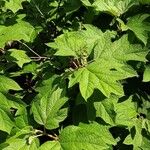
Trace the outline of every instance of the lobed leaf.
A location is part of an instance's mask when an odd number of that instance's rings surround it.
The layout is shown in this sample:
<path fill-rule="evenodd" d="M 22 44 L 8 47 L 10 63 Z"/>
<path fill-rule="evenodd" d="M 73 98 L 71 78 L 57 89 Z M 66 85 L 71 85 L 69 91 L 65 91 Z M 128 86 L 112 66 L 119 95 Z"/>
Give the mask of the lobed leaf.
<path fill-rule="evenodd" d="M 95 149 L 102 149 L 100 150 L 112 148 L 113 147 L 111 146 L 116 144 L 116 142 L 111 135 L 108 129 L 110 129 L 106 126 L 100 125 L 98 123 L 94 122 L 95 123 L 87 124 L 81 124 L 78 126 L 69 126 L 67 127 L 61 132 L 60 137 L 60 143 L 63 149 L 68 150 L 73 150 L 84 149 L 88 150 Z"/>

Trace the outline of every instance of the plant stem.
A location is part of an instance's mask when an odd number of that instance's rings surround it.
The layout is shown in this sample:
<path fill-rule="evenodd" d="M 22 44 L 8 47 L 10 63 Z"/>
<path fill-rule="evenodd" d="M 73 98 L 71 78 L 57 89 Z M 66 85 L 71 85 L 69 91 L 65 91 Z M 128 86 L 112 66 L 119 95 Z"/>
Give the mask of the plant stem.
<path fill-rule="evenodd" d="M 45 19 L 46 19 L 45 16 L 37 5 L 35 1 L 33 0 L 33 2 L 35 6 L 35 7 L 40 14 L 42 18 L 43 17 Z"/>
<path fill-rule="evenodd" d="M 37 58 L 41 58 L 41 56 L 32 49 L 26 44 L 18 40 L 18 42 L 25 46 L 26 47 L 33 53 L 37 56 L 39 57 Z"/>
<path fill-rule="evenodd" d="M 56 141 L 59 139 L 57 135 L 56 137 L 56 133 L 55 136 L 48 134 L 46 135 Z"/>
<path fill-rule="evenodd" d="M 57 135 L 55 134 L 53 135 L 46 133 L 46 130 L 44 126 L 44 131 L 40 130 L 37 130 L 36 128 L 35 133 L 38 134 L 38 133 L 40 134 L 35 136 L 37 137 L 42 136 L 45 136 L 43 135 L 47 136 L 56 141 L 59 139 Z"/>

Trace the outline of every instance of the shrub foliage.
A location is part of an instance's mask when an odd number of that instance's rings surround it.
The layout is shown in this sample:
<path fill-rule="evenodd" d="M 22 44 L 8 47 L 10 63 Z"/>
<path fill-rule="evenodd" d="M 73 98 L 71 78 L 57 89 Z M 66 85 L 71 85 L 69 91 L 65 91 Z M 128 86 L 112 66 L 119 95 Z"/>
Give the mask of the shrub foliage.
<path fill-rule="evenodd" d="M 150 150 L 150 110 L 150 57 L 149 53 L 150 47 L 150 0 L 1 0 L 0 3 L 0 149 L 5 150 L 88 150 Z"/>

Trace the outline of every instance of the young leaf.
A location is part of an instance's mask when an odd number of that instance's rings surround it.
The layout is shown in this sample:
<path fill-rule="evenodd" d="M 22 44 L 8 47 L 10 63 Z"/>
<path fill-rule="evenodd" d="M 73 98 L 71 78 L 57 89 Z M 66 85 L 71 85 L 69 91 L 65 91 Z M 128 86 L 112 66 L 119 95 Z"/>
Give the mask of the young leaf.
<path fill-rule="evenodd" d="M 141 15 L 142 14 L 134 16 L 130 18 L 129 19 L 127 25 L 130 30 L 134 32 L 134 34 L 138 37 L 136 38 L 140 39 L 146 46 L 148 37 L 148 32 L 150 32 L 150 23 L 149 23 L 145 21 L 149 16 L 150 18 L 150 15 L 148 14 L 143 14 Z"/>
<path fill-rule="evenodd" d="M 64 129 L 60 134 L 60 143 L 63 149 L 68 150 L 73 150 L 84 149 L 89 150 L 96 149 L 103 150 L 108 149 L 113 147 L 111 146 L 116 144 L 116 142 L 111 135 L 108 129 L 110 129 L 106 126 L 100 125 L 99 124 L 95 122 L 91 124 L 81 124 L 78 126 L 69 126 Z"/>
<path fill-rule="evenodd" d="M 3 75 L 0 75 L 0 92 L 6 92 L 11 89 L 12 90 L 17 90 L 15 91 L 22 90 L 20 86 L 13 80 Z"/>
<path fill-rule="evenodd" d="M 22 66 L 26 63 L 32 62 L 31 61 L 31 59 L 27 56 L 25 51 L 21 50 L 13 49 L 12 49 L 7 52 L 11 54 L 8 55 L 8 60 L 13 61 L 11 62 L 15 62 L 19 65 L 18 66 L 22 68 Z"/>

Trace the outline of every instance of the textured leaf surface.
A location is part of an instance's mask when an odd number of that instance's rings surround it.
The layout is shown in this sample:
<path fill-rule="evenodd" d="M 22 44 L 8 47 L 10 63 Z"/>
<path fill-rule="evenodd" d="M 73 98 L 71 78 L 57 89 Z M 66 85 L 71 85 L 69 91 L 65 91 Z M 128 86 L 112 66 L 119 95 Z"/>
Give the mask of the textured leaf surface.
<path fill-rule="evenodd" d="M 143 78 L 143 82 L 149 82 L 150 80 L 150 66 L 148 66 L 150 65 L 146 66 L 146 68 L 144 72 Z"/>
<path fill-rule="evenodd" d="M 148 32 L 150 32 L 150 23 L 149 23 L 145 21 L 150 15 L 148 14 L 143 14 L 141 15 L 137 15 L 130 18 L 129 19 L 127 25 L 130 30 L 132 30 L 139 40 L 140 39 L 146 46 L 148 37 Z"/>
<path fill-rule="evenodd" d="M 19 99 L 12 96 L 8 94 L 4 95 L 0 92 L 0 105 L 8 109 L 8 110 L 12 108 L 17 109 L 16 115 L 18 115 L 23 114 L 26 106 L 26 104 Z"/>
<path fill-rule="evenodd" d="M 23 40 L 27 42 L 32 42 L 35 37 L 36 34 L 35 29 L 32 25 L 27 22 L 26 22 L 20 19 L 24 16 L 22 16 L 20 15 L 18 20 L 17 18 L 17 23 L 13 25 L 9 26 L 6 26 L 0 25 L 0 47 L 3 48 L 8 41 L 17 40 Z"/>
<path fill-rule="evenodd" d="M 142 129 L 144 129 L 145 124 L 146 120 L 142 119 L 141 120 L 139 119 L 140 120 L 136 119 L 134 124 L 135 126 L 130 130 L 131 134 L 127 136 L 124 142 L 124 143 L 130 145 L 128 144 L 132 144 L 134 148 L 132 149 L 137 150 L 143 148 L 144 148 L 143 150 L 147 149 L 149 146 L 149 144 L 145 144 L 148 142 L 148 139 L 142 135 Z"/>
<path fill-rule="evenodd" d="M 8 9 L 12 10 L 13 13 L 15 13 L 20 9 L 22 9 L 22 5 L 21 5 L 23 1 L 26 1 L 24 0 L 9 0 L 5 2 L 5 8 Z"/>
<path fill-rule="evenodd" d="M 77 32 L 69 32 L 71 33 L 66 33 L 62 35 L 60 35 L 56 40 L 55 38 L 55 43 L 51 43 L 47 44 L 49 46 L 53 48 L 58 50 L 55 54 L 55 55 L 62 56 L 74 56 L 76 57 L 81 55 L 81 50 L 85 48 L 86 44 L 85 41 L 84 41 L 82 36 Z"/>
<path fill-rule="evenodd" d="M 114 125 L 116 113 L 115 114 L 114 106 L 113 102 L 109 99 L 105 99 L 107 100 L 104 100 L 100 102 L 96 102 L 95 101 L 94 106 L 96 110 L 96 117 L 101 117 L 105 122 L 109 124 Z"/>
<path fill-rule="evenodd" d="M 32 127 L 31 126 L 27 126 L 24 128 L 20 129 L 15 133 L 17 134 L 15 134 L 10 137 L 8 137 L 6 141 L 0 145 L 0 149 L 1 148 L 5 150 L 16 150 L 14 149 L 21 150 L 37 150 L 39 146 L 39 142 L 37 138 L 33 135 L 33 131 L 34 132 Z"/>
<path fill-rule="evenodd" d="M 77 71 L 71 76 L 69 84 L 70 87 L 79 82 L 79 85 L 81 93 L 84 98 L 85 99 L 89 98 L 92 94 L 94 90 L 94 89 L 98 89 L 105 95 L 109 97 L 110 93 L 112 93 L 112 92 L 118 95 L 123 95 L 123 91 L 121 85 L 115 80 L 120 79 L 121 79 L 122 74 L 115 74 L 107 68 L 108 70 L 102 70 L 104 69 L 104 65 L 101 69 L 101 67 L 99 63 L 93 63 L 91 64 L 85 68 L 82 68 Z M 108 66 L 105 66 L 105 69 L 108 67 Z"/>
<path fill-rule="evenodd" d="M 11 61 L 15 62 L 19 65 L 18 66 L 22 68 L 22 66 L 26 63 L 32 62 L 31 61 L 31 59 L 27 56 L 25 51 L 21 50 L 20 50 L 13 49 L 9 50 L 10 55 L 7 57 L 9 57 Z"/>
<path fill-rule="evenodd" d="M 101 149 L 101 150 L 110 148 L 111 146 L 116 144 L 116 142 L 112 137 L 108 130 L 108 127 L 100 125 L 96 123 L 92 123 L 94 124 L 81 124 L 78 126 L 71 126 L 67 127 L 61 132 L 60 137 L 60 143 L 63 149 L 68 150 L 73 150 L 84 149 L 88 150 Z"/>
<path fill-rule="evenodd" d="M 2 149 L 5 150 L 16 150 L 14 149 L 21 150 L 38 150 L 38 147 L 36 143 L 36 139 L 33 139 L 32 143 L 28 144 L 27 141 L 28 140 L 17 138 L 13 138 L 15 139 L 12 139 L 6 142 L 8 143 L 6 144 L 10 144 L 6 147 Z"/>
<path fill-rule="evenodd" d="M 110 39 L 111 39 L 110 33 L 106 33 L 103 35 L 103 33 L 99 32 L 98 35 L 95 34 L 96 44 L 93 51 L 94 51 L 94 60 L 96 61 L 90 64 L 85 67 L 76 70 L 70 78 L 69 87 L 71 87 L 75 84 L 79 82 L 79 85 L 82 96 L 86 99 L 90 97 L 95 89 L 99 89 L 104 95 L 108 97 L 112 93 L 114 93 L 118 95 L 123 95 L 123 91 L 121 85 L 118 81 L 126 78 L 136 76 L 136 74 L 125 62 L 129 60 L 146 61 L 145 57 L 147 53 L 147 49 L 143 49 L 138 45 L 131 45 L 128 40 L 126 35 L 124 36 L 120 39 L 119 40 L 112 43 Z M 93 35 L 90 36 L 92 37 L 88 36 L 90 41 L 91 38 L 93 42 Z M 103 36 L 99 36 L 101 33 Z M 94 32 L 95 32 L 95 27 L 94 29 L 93 33 Z M 90 33 L 89 31 L 86 32 Z"/>
<path fill-rule="evenodd" d="M 100 0 L 102 1 L 97 0 L 95 1 L 94 2 L 92 6 L 94 6 L 96 9 L 98 11 L 110 13 L 110 14 L 115 16 L 119 16 L 124 13 L 132 6 L 136 4 L 136 1 L 134 0 Z"/>
<path fill-rule="evenodd" d="M 35 100 L 32 105 L 32 111 L 35 119 L 39 124 L 43 125 L 48 129 L 53 129 L 58 127 L 60 122 L 64 120 L 67 116 L 67 108 L 61 108 L 67 101 L 68 100 L 65 96 L 64 89 L 63 91 L 62 87 L 54 87 L 46 90 L 48 90 L 48 92 L 46 94 L 44 90 L 43 96 L 40 95 L 35 98 Z M 52 80 L 53 82 L 53 77 Z"/>
<path fill-rule="evenodd" d="M 116 113 L 115 121 L 117 123 L 115 124 L 128 126 L 133 126 L 134 122 L 135 118 L 136 120 L 137 115 L 137 111 L 135 105 L 134 101 L 133 103 L 132 101 L 132 97 L 130 97 L 130 98 L 122 102 L 117 102 L 119 103 L 115 104 L 115 109 L 114 109 Z"/>
<path fill-rule="evenodd" d="M 40 146 L 38 150 L 61 150 L 61 146 L 59 142 L 57 141 L 52 141 L 50 142 L 46 142 Z"/>
<path fill-rule="evenodd" d="M 107 123 L 111 125 L 121 125 L 133 127 L 134 123 L 135 118 L 136 120 L 137 114 L 136 108 L 134 102 L 132 102 L 132 97 L 130 97 L 130 98 L 120 102 L 119 98 L 116 96 L 111 96 L 110 98 L 102 100 L 103 101 L 98 102 L 94 102 L 94 106 L 96 110 L 96 116 L 101 118 Z"/>
<path fill-rule="evenodd" d="M 14 90 L 22 90 L 20 86 L 13 80 L 5 76 L 1 75 L 0 76 L 0 92 L 6 92 L 11 89 Z"/>
<path fill-rule="evenodd" d="M 0 126 L 0 130 L 4 131 L 8 133 L 10 133 L 13 127 L 14 127 L 14 123 L 11 119 L 6 109 L 2 107 L 0 107 L 0 122 L 1 120 Z"/>

